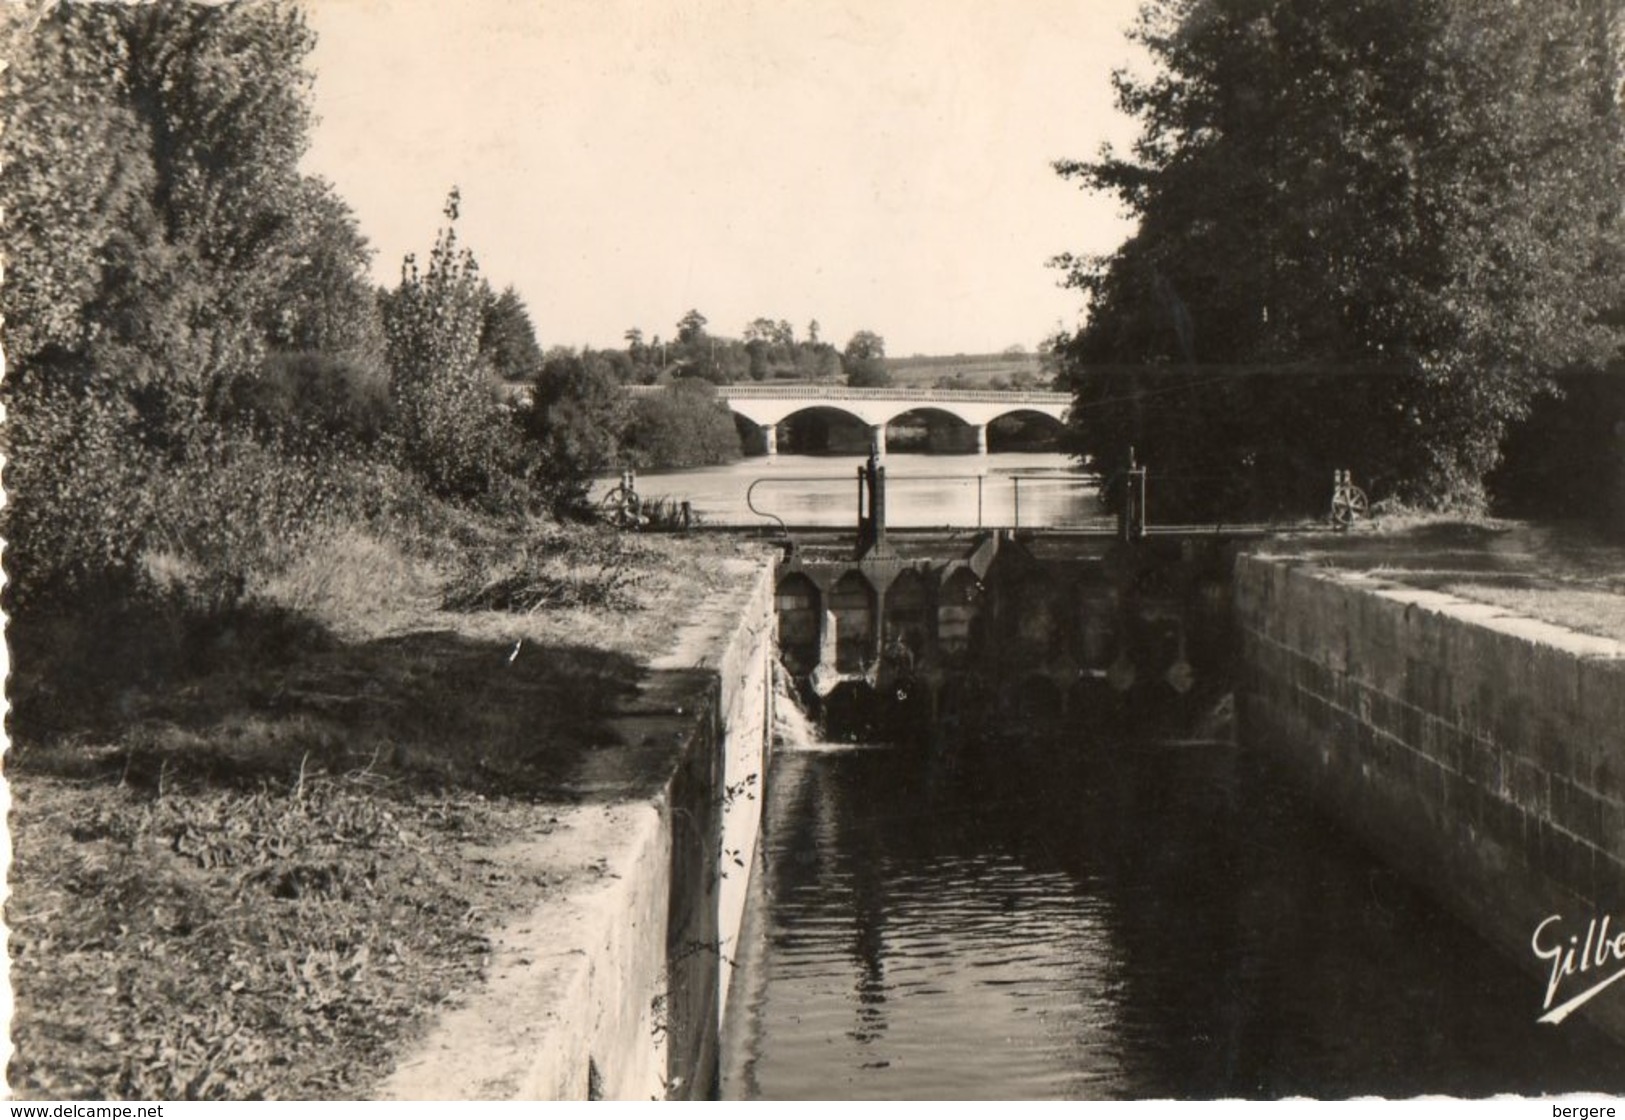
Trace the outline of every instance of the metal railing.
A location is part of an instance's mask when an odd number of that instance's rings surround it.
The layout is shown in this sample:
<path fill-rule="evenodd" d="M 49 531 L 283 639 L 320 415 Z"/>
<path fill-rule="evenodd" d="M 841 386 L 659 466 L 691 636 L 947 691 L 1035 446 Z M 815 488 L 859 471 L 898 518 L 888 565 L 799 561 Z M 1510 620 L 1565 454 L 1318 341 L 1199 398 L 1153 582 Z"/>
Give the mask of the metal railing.
<path fill-rule="evenodd" d="M 988 475 L 983 473 L 939 475 L 891 475 L 886 480 L 892 527 L 959 529 L 1023 528 L 1023 497 L 1026 493 L 1028 527 L 1099 526 L 1107 516 L 1102 512 L 1060 522 L 1045 518 L 1043 501 L 1034 502 L 1035 492 L 1062 490 L 1085 493 L 1091 500 L 1098 489 L 1098 480 L 1092 476 L 1061 476 L 1037 473 Z M 943 484 L 975 485 L 975 517 L 974 524 L 953 519 L 919 524 L 917 504 L 911 508 L 908 491 L 927 485 L 940 491 Z M 757 505 L 757 489 L 764 486 L 814 484 L 824 488 L 841 481 L 828 475 L 773 476 L 756 477 L 746 489 L 746 506 L 754 515 L 774 522 L 788 535 L 792 525 L 778 510 Z M 1008 519 L 1001 517 L 1007 509 Z"/>

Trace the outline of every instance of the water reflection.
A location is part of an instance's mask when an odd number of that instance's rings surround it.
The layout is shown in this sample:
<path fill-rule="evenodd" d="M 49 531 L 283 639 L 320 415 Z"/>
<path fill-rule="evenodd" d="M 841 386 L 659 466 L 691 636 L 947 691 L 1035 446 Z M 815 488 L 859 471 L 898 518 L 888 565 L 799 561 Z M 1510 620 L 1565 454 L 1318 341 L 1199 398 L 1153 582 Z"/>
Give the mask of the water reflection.
<path fill-rule="evenodd" d="M 1011 744 L 998 751 L 950 752 L 908 748 L 783 753 L 777 758 L 724 1059 L 724 1094 L 756 1098 L 1241 1097 L 1526 1093 L 1625 1089 L 1621 1050 L 1580 1024 L 1538 1028 L 1539 986 L 1323 822 L 1258 758 L 1230 749 Z"/>

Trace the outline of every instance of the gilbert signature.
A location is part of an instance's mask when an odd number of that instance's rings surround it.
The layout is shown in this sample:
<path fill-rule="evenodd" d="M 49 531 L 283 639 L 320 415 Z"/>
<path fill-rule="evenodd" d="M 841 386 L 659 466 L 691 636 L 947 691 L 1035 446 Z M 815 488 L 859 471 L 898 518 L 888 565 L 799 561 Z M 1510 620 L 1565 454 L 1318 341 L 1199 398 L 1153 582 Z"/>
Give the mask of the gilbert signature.
<path fill-rule="evenodd" d="M 1584 929 L 1583 938 L 1578 926 L 1565 927 L 1562 915 L 1551 915 L 1536 926 L 1530 945 L 1537 958 L 1549 962 L 1550 970 L 1544 1005 L 1545 1012 L 1537 1022 L 1556 1024 L 1625 976 L 1625 930 L 1620 930 L 1610 939 L 1610 917 L 1591 918 Z M 1560 991 L 1571 990 L 1578 982 L 1569 978 L 1598 974 L 1590 985 L 1553 1007 Z"/>

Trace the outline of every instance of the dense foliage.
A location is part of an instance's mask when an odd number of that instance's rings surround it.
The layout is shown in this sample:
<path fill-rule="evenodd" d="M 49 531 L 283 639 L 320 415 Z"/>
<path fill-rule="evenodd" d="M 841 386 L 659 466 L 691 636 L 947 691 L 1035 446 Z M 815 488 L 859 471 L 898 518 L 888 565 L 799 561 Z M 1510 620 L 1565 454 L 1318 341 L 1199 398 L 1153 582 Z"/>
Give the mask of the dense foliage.
<path fill-rule="evenodd" d="M 710 384 L 693 378 L 671 383 L 652 394 L 635 399 L 623 442 L 627 460 L 636 467 L 687 467 L 722 464 L 741 458 L 740 438 L 730 410 L 718 400 Z"/>
<path fill-rule="evenodd" d="M 887 366 L 884 339 L 873 331 L 861 330 L 854 334 L 848 342 L 844 353 L 848 384 L 854 387 L 883 387 L 891 384 L 891 377 Z"/>
<path fill-rule="evenodd" d="M 297 171 L 309 123 L 307 74 L 300 67 L 312 40 L 296 9 L 283 5 L 59 5 L 35 14 L 11 5 L 6 14 L 8 127 L 0 141 L 0 189 L 8 219 L 8 269 L 0 300 L 7 324 L 10 493 L 6 522 L 14 599 L 49 589 L 72 591 L 106 578 L 127 579 L 144 552 L 199 535 L 178 530 L 215 504 L 177 493 L 169 481 L 186 477 L 222 489 L 209 473 L 233 439 L 228 420 L 272 347 L 318 345 L 362 357 L 377 335 L 346 316 L 365 315 L 371 299 L 357 270 L 366 253 L 347 212 L 326 185 Z"/>
<path fill-rule="evenodd" d="M 1089 324 L 1059 348 L 1064 377 L 1078 394 L 1073 445 L 1111 471 L 1136 447 L 1167 514 L 1203 516 L 1302 509 L 1323 497 L 1332 468 L 1348 467 L 1382 493 L 1432 505 L 1476 504 L 1508 422 L 1525 414 L 1556 369 L 1607 362 L 1623 335 L 1603 314 L 1622 299 L 1620 16 L 1615 6 L 1587 0 L 1518 5 L 1480 0 L 1159 0 L 1145 5 L 1135 34 L 1158 63 L 1153 76 L 1116 75 L 1118 103 L 1144 126 L 1131 153 L 1057 165 L 1062 174 L 1117 197 L 1140 226 L 1115 253 L 1100 259 L 1062 258 L 1071 282 L 1090 300 Z"/>
<path fill-rule="evenodd" d="M 7 271 L 0 301 L 7 328 L 8 594 L 13 605 L 122 598 L 167 587 L 216 607 L 274 571 L 322 529 L 441 500 L 504 516 L 578 504 L 588 473 L 611 464 L 626 418 L 624 401 L 606 402 L 601 378 L 549 378 L 527 309 L 512 288 L 495 294 L 457 234 L 459 199 L 454 188 L 425 266 L 408 256 L 397 286 L 379 293 L 367 278 L 371 254 L 350 211 L 327 184 L 299 172 L 309 133 L 311 77 L 304 67 L 314 38 L 289 0 L 209 5 L 166 0 L 143 5 L 69 4 L 5 10 L 7 128 L 0 140 L 0 197 L 8 217 Z M 534 408 L 516 407 L 501 382 L 537 383 Z"/>
<path fill-rule="evenodd" d="M 592 353 L 580 354 L 564 351 L 549 355 L 536 376 L 529 405 L 521 411 L 521 422 L 539 450 L 543 470 L 557 489 L 556 502 L 562 509 L 582 502 L 591 478 L 616 466 L 620 457 L 620 440 L 629 418 L 630 402 L 609 366 Z"/>
<path fill-rule="evenodd" d="M 488 291 L 472 253 L 458 244 L 455 228 L 460 202 L 454 189 L 444 211 L 450 223 L 439 235 L 424 271 L 410 255 L 403 265 L 400 285 L 381 300 L 393 389 L 400 410 L 402 441 L 406 459 L 436 495 L 501 508 L 512 505 L 520 458 L 517 436 L 491 381 L 481 345 L 485 330 Z"/>

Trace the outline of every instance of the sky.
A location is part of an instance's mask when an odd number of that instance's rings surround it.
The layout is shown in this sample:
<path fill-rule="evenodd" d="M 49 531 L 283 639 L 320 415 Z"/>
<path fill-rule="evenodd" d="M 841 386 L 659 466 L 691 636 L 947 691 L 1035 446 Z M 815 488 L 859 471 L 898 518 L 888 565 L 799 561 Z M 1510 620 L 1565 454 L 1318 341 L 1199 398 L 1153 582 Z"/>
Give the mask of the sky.
<path fill-rule="evenodd" d="M 1139 0 L 376 0 L 304 0 L 318 43 L 312 59 L 318 122 L 304 167 L 336 184 L 375 250 L 375 278 L 396 283 L 404 253 L 428 254 L 451 186 L 461 189 L 460 235 L 495 288 L 513 285 L 528 307 L 542 345 L 620 347 L 629 327 L 669 338 L 688 309 L 700 310 L 715 335 L 738 336 L 753 318 L 788 319 L 803 338 L 810 319 L 838 346 L 860 328 L 883 335 L 889 355 L 982 353 L 1027 346 L 1080 321 L 1082 301 L 1046 262 L 1060 252 L 1110 252 L 1132 231 L 1116 203 L 1058 178 L 1052 160 L 1095 157 L 1104 141 L 1126 147 L 1136 126 L 1114 110 L 1109 74 L 1121 66 L 1144 70 L 1144 54 L 1124 37 Z"/>

